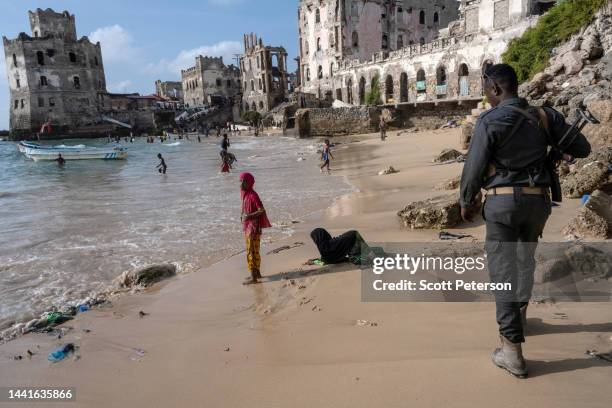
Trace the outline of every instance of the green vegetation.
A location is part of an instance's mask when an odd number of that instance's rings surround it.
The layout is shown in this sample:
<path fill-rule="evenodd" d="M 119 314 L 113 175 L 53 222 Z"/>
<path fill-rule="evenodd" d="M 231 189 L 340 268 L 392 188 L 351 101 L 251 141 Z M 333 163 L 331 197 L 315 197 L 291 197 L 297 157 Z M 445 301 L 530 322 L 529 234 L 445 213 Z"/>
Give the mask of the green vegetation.
<path fill-rule="evenodd" d="M 365 94 L 365 101 L 366 105 L 370 106 L 374 106 L 382 104 L 381 98 L 380 85 L 380 80 L 378 74 L 372 79 L 371 86 L 371 90 Z"/>
<path fill-rule="evenodd" d="M 503 61 L 514 67 L 517 72 L 520 84 L 532 78 L 535 74 L 544 70 L 547 66 L 553 49 L 568 39 L 583 27 L 591 22 L 594 15 L 609 0 L 563 0 L 540 18 L 538 22 L 534 27 L 530 28 L 520 37 L 511 41 L 506 52 L 502 55 Z"/>
<path fill-rule="evenodd" d="M 255 111 L 246 111 L 241 114 L 241 116 L 242 120 L 246 122 L 252 123 L 256 125 L 260 122 L 262 117 L 260 113 Z"/>

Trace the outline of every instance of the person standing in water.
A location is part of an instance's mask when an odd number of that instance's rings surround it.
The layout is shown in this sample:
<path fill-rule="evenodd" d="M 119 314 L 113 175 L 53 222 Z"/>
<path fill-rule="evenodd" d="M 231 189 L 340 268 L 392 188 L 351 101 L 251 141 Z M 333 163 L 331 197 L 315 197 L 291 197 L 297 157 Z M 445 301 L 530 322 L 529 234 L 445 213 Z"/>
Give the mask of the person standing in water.
<path fill-rule="evenodd" d="M 231 144 L 230 143 L 227 133 L 223 133 L 223 138 L 221 142 L 221 150 L 227 152 Z"/>
<path fill-rule="evenodd" d="M 268 218 L 264 207 L 258 195 L 253 189 L 255 181 L 254 176 L 249 173 L 240 173 L 242 209 L 241 220 L 243 224 L 243 231 L 245 235 L 247 258 L 247 262 L 250 275 L 244 282 L 245 285 L 260 283 L 259 281 L 262 277 L 260 270 L 261 265 L 260 248 L 260 242 L 262 230 L 266 228 L 270 228 L 271 224 Z"/>
<path fill-rule="evenodd" d="M 160 161 L 160 162 L 157 167 L 158 170 L 160 174 L 166 174 L 167 168 L 167 166 L 163 157 L 161 153 L 160 152 L 157 156 Z"/>
<path fill-rule="evenodd" d="M 322 159 L 323 163 L 320 168 L 321 173 L 322 173 L 324 168 L 327 167 L 327 172 L 330 173 L 330 156 L 332 159 L 334 158 L 330 150 L 330 143 L 329 139 L 326 139 L 323 148 L 321 159 Z"/>
<path fill-rule="evenodd" d="M 59 164 L 57 165 L 63 166 L 65 164 L 65 160 L 60 153 L 59 155 L 58 153 L 58 157 L 55 161 Z"/>

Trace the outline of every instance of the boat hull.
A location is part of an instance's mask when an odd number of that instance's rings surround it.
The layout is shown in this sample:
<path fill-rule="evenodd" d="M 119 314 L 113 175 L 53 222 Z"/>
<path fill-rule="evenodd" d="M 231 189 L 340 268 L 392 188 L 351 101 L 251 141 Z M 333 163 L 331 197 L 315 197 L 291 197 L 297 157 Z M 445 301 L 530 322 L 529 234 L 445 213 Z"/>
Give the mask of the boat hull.
<path fill-rule="evenodd" d="M 19 151 L 23 153 L 26 157 L 35 161 L 56 161 L 61 153 L 63 160 L 119 160 L 126 159 L 128 155 L 127 149 L 121 147 L 103 148 L 97 148 L 82 146 L 61 147 L 43 146 L 32 143 L 25 142 L 18 145 Z"/>

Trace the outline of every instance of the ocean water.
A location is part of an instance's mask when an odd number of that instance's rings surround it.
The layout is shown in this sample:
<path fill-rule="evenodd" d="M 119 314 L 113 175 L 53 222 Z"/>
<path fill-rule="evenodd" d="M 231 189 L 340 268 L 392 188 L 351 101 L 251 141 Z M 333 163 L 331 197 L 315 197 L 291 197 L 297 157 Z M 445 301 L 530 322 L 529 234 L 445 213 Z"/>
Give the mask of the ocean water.
<path fill-rule="evenodd" d="M 274 227 L 266 231 L 265 239 L 274 239 L 291 234 L 292 221 L 329 205 L 335 197 L 349 192 L 350 188 L 341 177 L 320 174 L 316 142 L 271 136 L 232 138 L 231 150 L 239 158 L 232 174 L 220 174 L 219 139 L 212 137 L 201 142 L 184 140 L 150 144 L 139 138 L 135 143 L 124 143 L 129 149 L 129 159 L 121 161 L 68 161 L 63 168 L 56 163 L 33 162 L 19 153 L 14 143 L 0 141 L 0 328 L 35 317 L 52 306 L 58 306 L 69 300 L 81 299 L 108 286 L 113 279 L 123 272 L 155 263 L 175 262 L 187 273 L 243 250 L 240 215 L 239 171 L 252 172 L 256 179 L 255 187 L 263 201 Z M 162 153 L 168 166 L 167 176 L 156 172 L 157 153 Z M 106 140 L 73 140 L 54 143 L 72 145 L 83 144 L 102 146 Z"/>

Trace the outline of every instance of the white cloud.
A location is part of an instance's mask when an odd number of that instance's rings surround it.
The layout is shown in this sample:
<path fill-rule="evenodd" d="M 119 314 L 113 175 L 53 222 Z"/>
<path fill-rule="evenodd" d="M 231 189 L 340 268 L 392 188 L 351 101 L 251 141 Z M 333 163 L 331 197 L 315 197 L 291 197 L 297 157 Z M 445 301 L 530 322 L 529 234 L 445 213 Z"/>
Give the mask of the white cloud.
<path fill-rule="evenodd" d="M 132 92 L 130 89 L 134 87 L 134 85 L 132 81 L 128 80 L 124 80 L 117 83 L 110 84 L 107 89 L 111 92 L 118 93 L 124 93 L 128 91 Z"/>
<path fill-rule="evenodd" d="M 94 43 L 99 42 L 101 43 L 103 58 L 105 65 L 109 64 L 120 63 L 138 62 L 142 55 L 141 50 L 134 46 L 134 38 L 129 32 L 119 25 L 114 25 L 100 28 L 89 34 L 89 39 Z"/>
<path fill-rule="evenodd" d="M 197 47 L 189 50 L 183 50 L 174 58 L 170 60 L 163 59 L 156 63 L 151 63 L 147 65 L 146 69 L 153 74 L 161 75 L 164 74 L 170 74 L 176 77 L 180 77 L 180 71 L 194 65 L 196 56 L 201 55 L 206 56 L 223 57 L 224 63 L 228 65 L 234 63 L 235 54 L 242 54 L 242 46 L 240 42 L 234 41 L 223 41 L 216 44 Z"/>

